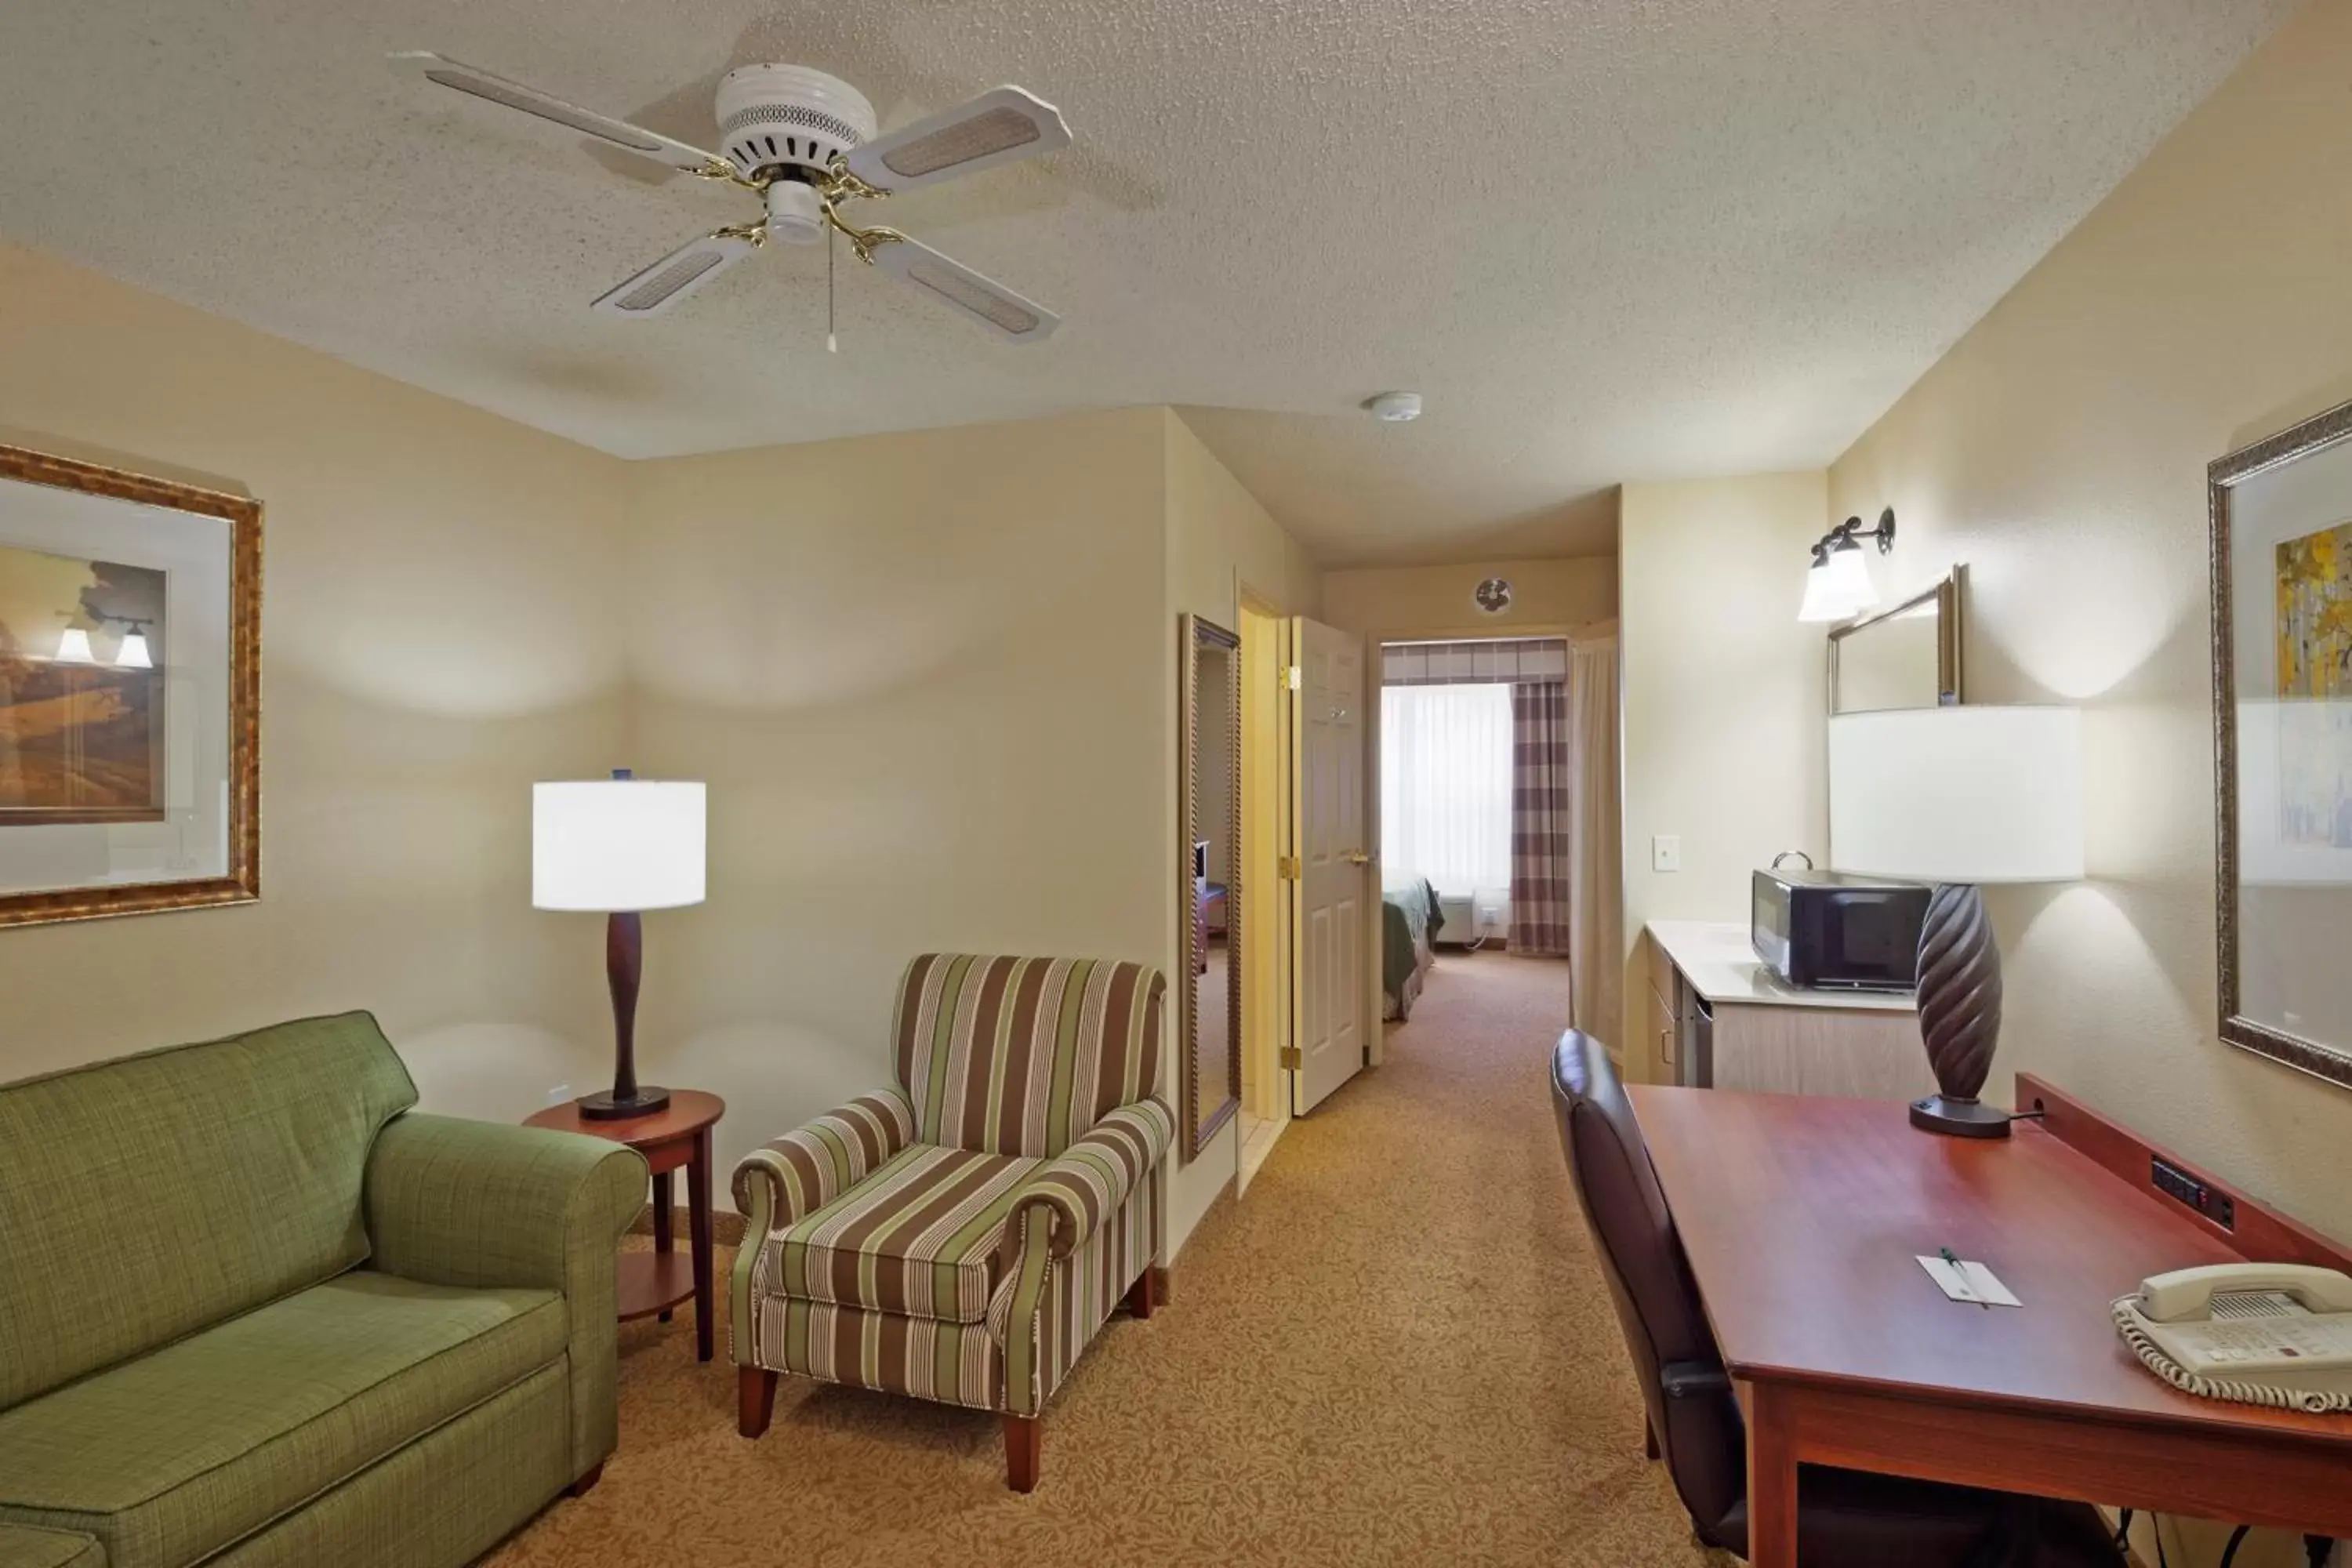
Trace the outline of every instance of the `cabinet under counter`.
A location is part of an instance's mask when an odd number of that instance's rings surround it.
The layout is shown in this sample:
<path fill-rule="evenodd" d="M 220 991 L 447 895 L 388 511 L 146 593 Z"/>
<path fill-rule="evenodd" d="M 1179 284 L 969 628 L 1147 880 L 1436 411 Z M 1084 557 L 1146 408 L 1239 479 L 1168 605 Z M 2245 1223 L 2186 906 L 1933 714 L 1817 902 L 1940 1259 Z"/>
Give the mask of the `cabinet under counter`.
<path fill-rule="evenodd" d="M 1917 1032 L 1915 998 L 1909 994 L 1807 990 L 1788 986 L 1756 959 L 1746 926 L 1726 922 L 1661 921 L 1647 924 L 1646 1026 L 1638 1062 L 1628 1059 L 1626 1069 L 1651 1081 L 1759 1091 L 1910 1100 L 1934 1092 L 1935 1086 Z"/>

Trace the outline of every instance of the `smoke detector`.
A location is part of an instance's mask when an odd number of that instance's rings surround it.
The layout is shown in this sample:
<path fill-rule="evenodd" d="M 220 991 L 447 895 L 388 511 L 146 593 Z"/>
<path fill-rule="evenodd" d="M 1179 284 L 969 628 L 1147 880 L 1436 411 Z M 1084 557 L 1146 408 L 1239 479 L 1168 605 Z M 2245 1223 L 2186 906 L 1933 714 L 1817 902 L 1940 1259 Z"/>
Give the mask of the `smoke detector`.
<path fill-rule="evenodd" d="M 1376 417 L 1385 422 L 1408 422 L 1418 418 L 1423 411 L 1423 398 L 1419 393 L 1409 391 L 1391 391 L 1375 395 L 1364 405 Z"/>

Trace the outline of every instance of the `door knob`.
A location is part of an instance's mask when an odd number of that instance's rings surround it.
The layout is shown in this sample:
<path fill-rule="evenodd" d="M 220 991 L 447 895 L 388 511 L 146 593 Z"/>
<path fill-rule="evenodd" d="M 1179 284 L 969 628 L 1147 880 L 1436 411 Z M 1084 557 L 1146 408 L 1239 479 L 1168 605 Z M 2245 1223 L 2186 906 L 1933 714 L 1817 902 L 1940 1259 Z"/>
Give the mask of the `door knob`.
<path fill-rule="evenodd" d="M 1370 855 L 1361 851 L 1349 851 L 1343 857 L 1349 864 L 1360 867 L 1370 865 L 1371 858 Z"/>

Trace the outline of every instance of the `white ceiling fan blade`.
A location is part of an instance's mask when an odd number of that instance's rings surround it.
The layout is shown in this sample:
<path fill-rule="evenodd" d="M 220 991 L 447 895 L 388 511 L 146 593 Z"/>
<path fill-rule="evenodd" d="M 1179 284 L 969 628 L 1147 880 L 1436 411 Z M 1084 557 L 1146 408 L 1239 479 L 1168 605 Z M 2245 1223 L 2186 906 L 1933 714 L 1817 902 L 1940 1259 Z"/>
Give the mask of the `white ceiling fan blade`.
<path fill-rule="evenodd" d="M 629 319 L 657 315 L 703 287 L 756 250 L 755 243 L 730 231 L 720 231 L 691 242 L 646 268 L 593 302 L 592 310 Z"/>
<path fill-rule="evenodd" d="M 500 106 L 523 112 L 681 170 L 695 172 L 727 165 L 717 155 L 617 119 L 606 116 L 499 75 L 426 51 L 407 51 L 390 56 L 390 64 L 402 73 Z"/>
<path fill-rule="evenodd" d="M 1055 314 L 920 242 L 902 237 L 874 247 L 872 260 L 875 267 L 1013 342 L 1031 344 L 1050 336 L 1061 321 Z"/>
<path fill-rule="evenodd" d="M 846 155 L 847 168 L 859 178 L 883 191 L 906 190 L 1018 160 L 1056 152 L 1071 144 L 1071 134 L 1058 110 L 1018 87 L 1003 85 L 960 106 L 863 143 Z"/>

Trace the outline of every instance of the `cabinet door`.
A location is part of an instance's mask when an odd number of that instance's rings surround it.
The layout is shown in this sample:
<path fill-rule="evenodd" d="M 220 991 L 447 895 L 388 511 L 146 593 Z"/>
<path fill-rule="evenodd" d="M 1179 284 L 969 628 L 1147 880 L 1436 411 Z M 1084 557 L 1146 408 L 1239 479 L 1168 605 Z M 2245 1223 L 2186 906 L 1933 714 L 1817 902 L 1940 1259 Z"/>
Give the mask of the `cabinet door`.
<path fill-rule="evenodd" d="M 1935 1091 L 1913 1015 L 1854 1009 L 1759 1005 L 1718 1007 L 1714 1032 L 1714 1083 L 1718 1089 L 1877 1099 L 1912 1099 Z"/>

